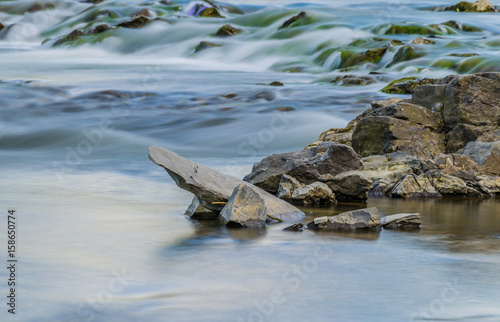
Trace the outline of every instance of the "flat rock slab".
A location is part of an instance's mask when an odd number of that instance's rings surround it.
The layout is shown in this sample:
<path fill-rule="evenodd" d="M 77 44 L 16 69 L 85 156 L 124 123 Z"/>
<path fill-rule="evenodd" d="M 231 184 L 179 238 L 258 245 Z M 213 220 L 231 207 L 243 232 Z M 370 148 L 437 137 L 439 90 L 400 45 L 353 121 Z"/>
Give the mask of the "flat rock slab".
<path fill-rule="evenodd" d="M 180 188 L 192 192 L 200 202 L 200 206 L 220 213 L 236 187 L 241 184 L 249 185 L 265 202 L 268 209 L 268 219 L 277 219 L 282 220 L 295 219 L 299 219 L 305 216 L 302 211 L 290 204 L 249 183 L 229 175 L 224 174 L 204 166 L 182 157 L 171 151 L 157 146 L 153 146 L 149 148 L 149 157 L 152 162 L 164 168 L 169 174 Z"/>
<path fill-rule="evenodd" d="M 345 212 L 335 216 L 315 218 L 315 220 L 308 224 L 308 228 L 316 230 L 320 229 L 329 230 L 352 230 L 359 229 L 376 228 L 381 226 L 380 215 L 379 210 L 374 207 L 366 208 Z"/>
<path fill-rule="evenodd" d="M 384 228 L 402 228 L 406 229 L 411 228 L 419 228 L 421 224 L 421 219 L 419 213 L 402 213 L 386 216 L 381 218 L 381 223 Z"/>

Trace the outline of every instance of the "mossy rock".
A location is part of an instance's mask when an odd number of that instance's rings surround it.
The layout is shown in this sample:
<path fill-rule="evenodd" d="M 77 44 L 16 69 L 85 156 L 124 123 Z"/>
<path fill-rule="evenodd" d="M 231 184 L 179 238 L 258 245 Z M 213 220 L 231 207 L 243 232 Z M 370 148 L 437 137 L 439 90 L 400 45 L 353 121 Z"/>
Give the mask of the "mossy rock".
<path fill-rule="evenodd" d="M 323 50 L 314 60 L 315 63 L 320 64 L 324 64 L 327 60 L 333 53 L 337 51 L 337 48 L 330 48 Z"/>
<path fill-rule="evenodd" d="M 392 25 L 385 31 L 385 35 L 408 34 L 427 35 L 431 35 L 442 34 L 442 32 L 437 29 L 428 26 L 416 25 Z"/>
<path fill-rule="evenodd" d="M 195 53 L 197 53 L 206 49 L 216 47 L 220 47 L 223 45 L 214 43 L 203 41 L 198 44 L 198 45 L 195 49 Z"/>
<path fill-rule="evenodd" d="M 441 24 L 444 25 L 454 29 L 466 32 L 479 32 L 483 30 L 479 28 L 471 25 L 465 24 L 452 20 L 448 21 Z"/>
<path fill-rule="evenodd" d="M 457 59 L 446 58 L 442 58 L 442 59 L 435 60 L 430 66 L 431 67 L 442 69 L 453 69 L 457 62 Z"/>
<path fill-rule="evenodd" d="M 341 59 L 342 63 L 341 64 L 342 67 L 349 67 L 359 65 L 365 63 L 373 63 L 375 64 L 379 62 L 388 49 L 388 46 L 384 47 L 378 48 L 373 48 L 361 53 L 354 53 L 342 52 Z"/>
<path fill-rule="evenodd" d="M 396 53 L 392 61 L 388 66 L 391 66 L 401 62 L 406 61 L 412 60 L 423 56 L 424 54 L 421 52 L 416 51 L 414 47 L 412 46 L 407 45 L 400 48 Z"/>
<path fill-rule="evenodd" d="M 375 37 L 373 38 L 363 38 L 357 39 L 350 43 L 348 46 L 355 47 L 361 47 L 370 48 L 377 47 L 386 46 L 390 44 L 394 46 L 399 46 L 405 44 L 401 41 L 396 39 L 391 39 Z"/>
<path fill-rule="evenodd" d="M 225 17 L 221 15 L 217 9 L 212 7 L 208 7 L 199 12 L 198 16 L 200 17 L 213 18 L 225 18 Z"/>
<path fill-rule="evenodd" d="M 0 31 L 5 28 L 5 27 L 1 22 L 0 25 Z"/>
<path fill-rule="evenodd" d="M 453 53 L 447 56 L 458 57 L 471 57 L 480 56 L 479 54 L 475 53 Z"/>
<path fill-rule="evenodd" d="M 471 58 L 466 58 L 458 63 L 456 69 L 457 73 L 468 73 L 473 72 L 476 67 L 480 64 L 484 62 L 486 60 L 482 57 L 469 57 Z"/>
<path fill-rule="evenodd" d="M 221 96 L 228 99 L 230 99 L 234 98 L 238 95 L 234 93 L 231 93 L 227 94 Z"/>
<path fill-rule="evenodd" d="M 96 27 L 91 29 L 89 32 L 89 34 L 97 34 L 102 33 L 109 30 L 110 28 L 110 26 L 106 24 L 102 24 L 97 26 Z"/>
<path fill-rule="evenodd" d="M 330 83 L 333 84 L 340 86 L 362 86 L 372 84 L 377 82 L 371 77 L 367 76 L 349 75 L 343 75 L 337 77 L 333 79 Z"/>
<path fill-rule="evenodd" d="M 435 41 L 432 40 L 427 38 L 421 37 L 420 36 L 416 38 L 410 43 L 418 45 L 422 44 L 427 45 L 431 45 L 435 44 Z"/>
<path fill-rule="evenodd" d="M 411 94 L 415 88 L 422 85 L 433 84 L 437 81 L 437 79 L 425 78 L 410 77 L 406 77 L 394 81 L 390 83 L 385 87 L 381 91 L 385 93 L 392 94 Z"/>
<path fill-rule="evenodd" d="M 218 29 L 218 30 L 214 36 L 223 37 L 233 36 L 242 32 L 242 30 L 240 29 L 235 28 L 228 24 L 227 24 Z"/>
<path fill-rule="evenodd" d="M 308 17 L 307 13 L 305 12 L 300 12 L 300 13 L 284 22 L 278 29 L 279 30 L 285 28 L 295 27 L 295 26 L 299 25 L 304 22 Z"/>
<path fill-rule="evenodd" d="M 131 20 L 126 21 L 119 24 L 118 25 L 117 27 L 130 28 L 141 28 L 145 26 L 151 22 L 151 20 L 146 17 L 142 16 L 137 16 L 139 17 L 136 17 Z"/>
<path fill-rule="evenodd" d="M 65 36 L 64 36 L 58 40 L 52 45 L 53 47 L 61 45 L 65 43 L 72 42 L 78 39 L 84 35 L 84 32 L 78 29 L 77 29 L 75 30 L 74 30 L 69 34 Z"/>
<path fill-rule="evenodd" d="M 479 0 L 473 3 L 465 1 L 461 1 L 455 5 L 448 7 L 447 6 L 444 10 L 446 11 L 467 12 L 474 12 L 478 13 L 485 12 L 495 12 L 495 8 L 492 4 L 485 0 Z"/>

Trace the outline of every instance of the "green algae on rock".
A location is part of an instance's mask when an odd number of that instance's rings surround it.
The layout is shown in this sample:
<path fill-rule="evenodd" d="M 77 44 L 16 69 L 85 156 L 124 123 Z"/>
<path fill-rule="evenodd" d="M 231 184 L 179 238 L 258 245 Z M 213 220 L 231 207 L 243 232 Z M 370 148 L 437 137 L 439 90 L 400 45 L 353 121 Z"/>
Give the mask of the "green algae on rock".
<path fill-rule="evenodd" d="M 151 20 L 146 17 L 142 16 L 137 16 L 139 17 L 136 17 L 131 20 L 125 21 L 117 25 L 119 26 L 116 27 L 131 28 L 141 28 L 145 26 L 151 22 Z"/>
<path fill-rule="evenodd" d="M 84 35 L 84 34 L 81 30 L 77 29 L 75 30 L 74 30 L 69 34 L 61 38 L 55 42 L 52 46 L 58 46 L 68 42 L 71 42 L 78 39 Z"/>
<path fill-rule="evenodd" d="M 408 45 L 400 48 L 399 49 L 396 53 L 392 61 L 388 66 L 391 66 L 401 62 L 406 61 L 412 60 L 423 56 L 424 54 L 420 51 L 416 50 L 413 46 Z"/>
<path fill-rule="evenodd" d="M 405 77 L 392 82 L 381 90 L 382 92 L 392 94 L 411 94 L 414 89 L 419 86 L 427 84 L 433 84 L 438 80 L 429 78 Z"/>
<path fill-rule="evenodd" d="M 334 84 L 341 86 L 360 86 L 372 84 L 377 82 L 373 78 L 368 76 L 350 75 L 342 75 L 335 78 L 329 83 Z"/>
<path fill-rule="evenodd" d="M 378 63 L 381 59 L 388 49 L 388 46 L 384 47 L 370 49 L 364 52 L 360 53 L 352 53 L 343 51 L 341 57 L 341 67 L 349 67 L 359 65 L 365 63 Z"/>
<path fill-rule="evenodd" d="M 407 34 L 430 35 L 438 35 L 444 33 L 439 30 L 431 27 L 430 26 L 414 25 L 390 25 L 384 34 L 386 35 Z"/>
<path fill-rule="evenodd" d="M 474 12 L 478 13 L 485 12 L 496 12 L 495 8 L 491 3 L 486 0 L 479 0 L 473 3 L 465 1 L 461 1 L 455 5 L 448 7 L 447 6 L 444 10 L 446 11 L 467 12 Z"/>
<path fill-rule="evenodd" d="M 478 32 L 482 31 L 482 29 L 471 25 L 465 24 L 452 20 L 448 21 L 441 24 L 452 28 L 454 29 L 466 32 Z"/>
<path fill-rule="evenodd" d="M 198 16 L 200 17 L 213 18 L 225 18 L 225 17 L 221 15 L 217 9 L 212 7 L 208 7 L 199 12 Z"/>
<path fill-rule="evenodd" d="M 227 24 L 218 29 L 218 30 L 214 36 L 223 37 L 233 36 L 242 32 L 242 30 L 240 29 L 235 28 L 228 24 Z"/>
<path fill-rule="evenodd" d="M 206 49 L 216 47 L 220 47 L 223 45 L 214 43 L 203 41 L 198 44 L 198 45 L 195 49 L 195 53 L 197 53 Z"/>
<path fill-rule="evenodd" d="M 432 40 L 427 38 L 421 37 L 420 36 L 416 38 L 410 43 L 418 45 L 421 44 L 427 45 L 431 45 L 435 44 L 435 41 Z"/>
<path fill-rule="evenodd" d="M 285 28 L 293 27 L 295 26 L 297 21 L 304 20 L 308 17 L 306 12 L 300 12 L 298 15 L 294 16 L 283 23 L 278 29 L 279 30 Z"/>

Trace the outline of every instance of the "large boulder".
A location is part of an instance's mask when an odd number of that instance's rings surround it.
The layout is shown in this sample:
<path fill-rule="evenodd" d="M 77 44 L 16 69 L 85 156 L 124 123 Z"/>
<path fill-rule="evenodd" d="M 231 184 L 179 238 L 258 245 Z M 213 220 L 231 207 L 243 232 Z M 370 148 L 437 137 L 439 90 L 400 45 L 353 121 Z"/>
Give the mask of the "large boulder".
<path fill-rule="evenodd" d="M 473 160 L 479 165 L 482 166 L 482 169 L 485 174 L 496 176 L 500 176 L 500 141 L 493 142 L 487 143 L 476 141 L 472 142 L 469 142 L 462 151 L 462 155 L 467 156 Z"/>
<path fill-rule="evenodd" d="M 180 156 L 169 150 L 155 146 L 149 147 L 149 157 L 151 161 L 165 169 L 174 180 L 179 187 L 193 193 L 200 202 L 200 205 L 215 212 L 220 212 L 238 185 L 243 184 L 250 186 L 266 203 L 268 210 L 268 220 L 277 219 L 281 220 L 302 218 L 305 214 L 295 207 L 285 201 L 281 200 L 261 189 L 241 180 L 229 175 L 223 174 L 217 171 L 196 163 Z"/>
<path fill-rule="evenodd" d="M 381 218 L 381 223 L 384 228 L 388 228 L 392 229 L 397 228 L 408 229 L 419 228 L 421 224 L 421 219 L 419 213 L 400 213 L 402 214 L 397 214 L 386 216 Z"/>
<path fill-rule="evenodd" d="M 370 189 L 372 185 L 372 180 L 361 171 L 347 171 L 349 172 L 340 173 L 325 183 L 335 192 L 337 200 L 362 200 L 367 199 L 367 193 Z"/>
<path fill-rule="evenodd" d="M 360 158 L 352 148 L 346 145 L 330 142 L 320 143 L 317 147 L 305 150 L 280 154 L 274 154 L 265 158 L 260 162 L 254 165 L 251 173 L 243 179 L 271 193 L 276 194 L 279 188 L 279 183 L 283 175 L 286 174 L 295 178 L 302 184 L 309 184 L 315 182 L 326 182 L 331 180 L 338 174 L 353 170 L 363 170 L 363 166 Z"/>
<path fill-rule="evenodd" d="M 443 170 L 432 170 L 428 172 L 427 171 L 426 176 L 432 185 L 437 191 L 443 195 L 447 195 L 451 196 L 456 195 L 468 195 L 468 188 L 465 182 L 461 179 L 457 177 L 446 174 Z"/>
<path fill-rule="evenodd" d="M 348 230 L 372 228 L 381 227 L 380 214 L 377 208 L 372 207 L 370 208 L 366 208 L 345 212 L 335 216 L 327 217 L 322 217 L 316 218 L 308 224 L 308 228 L 316 230 L 320 229 L 329 230 Z"/>
<path fill-rule="evenodd" d="M 447 7 L 443 10 L 447 11 L 466 12 L 495 12 L 495 8 L 491 3 L 486 0 L 479 0 L 473 3 L 465 1 L 461 1 L 455 5 L 448 7 Z"/>
<path fill-rule="evenodd" d="M 266 203 L 263 198 L 248 185 L 244 184 L 239 184 L 234 190 L 226 205 L 222 210 L 219 218 L 222 224 L 235 227 L 260 228 L 265 226 L 268 213 L 268 209 Z"/>

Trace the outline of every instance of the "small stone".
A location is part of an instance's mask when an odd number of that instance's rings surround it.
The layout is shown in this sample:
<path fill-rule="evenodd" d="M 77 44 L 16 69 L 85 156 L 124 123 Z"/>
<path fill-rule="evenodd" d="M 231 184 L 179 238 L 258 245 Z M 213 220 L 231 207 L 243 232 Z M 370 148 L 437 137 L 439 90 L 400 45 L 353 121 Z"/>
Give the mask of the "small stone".
<path fill-rule="evenodd" d="M 118 23 L 118 27 L 129 28 L 141 28 L 145 26 L 151 22 L 151 20 L 143 16 L 139 16 L 137 17 L 136 17 L 131 20 L 126 21 L 119 24 Z"/>
<path fill-rule="evenodd" d="M 384 228 L 390 228 L 392 229 L 397 228 L 408 229 L 415 228 L 419 228 L 421 224 L 421 219 L 419 213 L 402 213 L 386 216 L 381 218 L 381 223 Z"/>
<path fill-rule="evenodd" d="M 235 28 L 230 25 L 227 24 L 223 26 L 216 32 L 215 36 L 222 37 L 224 37 L 233 36 L 242 32 L 242 30 L 240 29 Z"/>
<path fill-rule="evenodd" d="M 290 226 L 283 229 L 285 231 L 295 231 L 302 232 L 304 228 L 304 225 L 301 223 L 297 223 L 299 224 L 295 224 Z"/>

